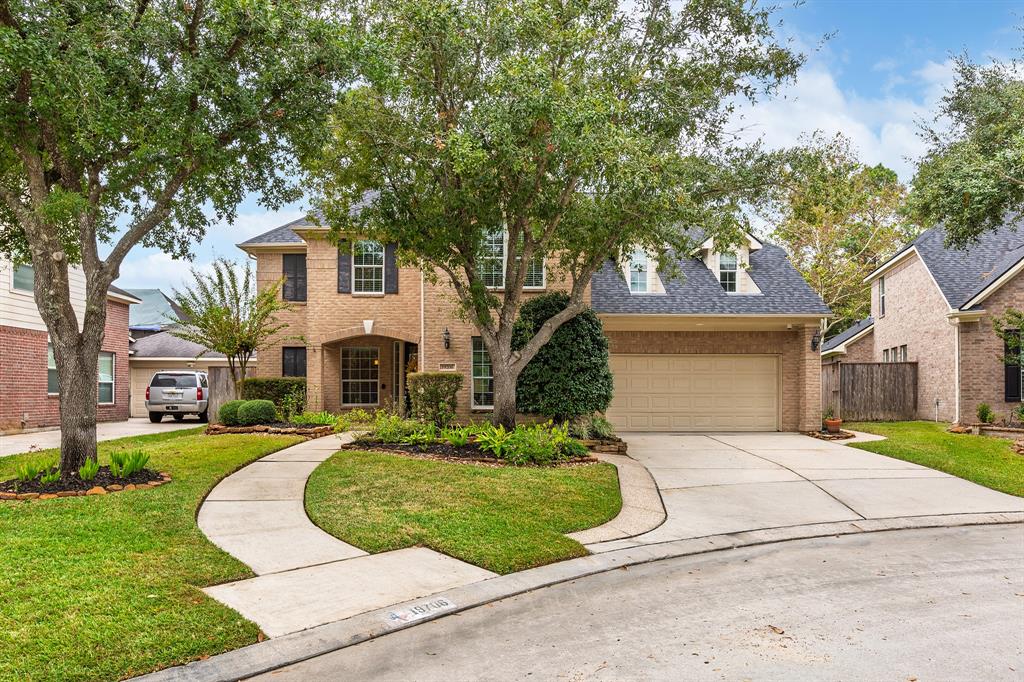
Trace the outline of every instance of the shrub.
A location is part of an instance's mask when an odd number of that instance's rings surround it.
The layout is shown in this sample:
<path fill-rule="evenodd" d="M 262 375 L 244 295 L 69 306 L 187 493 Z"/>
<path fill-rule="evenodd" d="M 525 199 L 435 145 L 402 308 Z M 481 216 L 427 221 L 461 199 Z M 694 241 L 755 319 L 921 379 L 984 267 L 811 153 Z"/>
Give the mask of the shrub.
<path fill-rule="evenodd" d="M 611 401 L 613 384 L 608 362 L 608 342 L 601 323 L 594 311 L 589 308 L 559 328 L 520 374 L 517 384 L 517 408 L 520 412 L 539 414 L 563 422 L 582 415 L 605 411 Z M 522 305 L 513 333 L 512 350 L 522 349 L 549 318 L 566 308 L 569 301 L 568 295 L 557 292 L 536 297 Z"/>
<path fill-rule="evenodd" d="M 1014 419 L 1019 423 L 1024 423 L 1024 403 L 1015 409 L 1012 414 Z"/>
<path fill-rule="evenodd" d="M 99 469 L 99 465 L 97 460 L 89 459 L 78 469 L 79 478 L 83 481 L 92 481 L 96 476 Z"/>
<path fill-rule="evenodd" d="M 436 427 L 432 424 L 424 424 L 419 428 L 405 435 L 401 441 L 404 444 L 416 445 L 420 450 L 425 450 L 427 446 L 437 443 Z"/>
<path fill-rule="evenodd" d="M 305 387 L 301 387 L 295 386 L 277 404 L 286 421 L 293 421 L 294 417 L 303 412 L 305 406 L 306 398 Z"/>
<path fill-rule="evenodd" d="M 28 482 L 35 479 L 41 472 L 46 470 L 49 466 L 36 462 L 27 461 L 19 465 L 16 470 L 16 478 L 22 482 Z"/>
<path fill-rule="evenodd" d="M 302 425 L 314 425 L 312 426 L 325 425 L 334 426 L 339 420 L 338 416 L 326 411 L 319 412 L 304 412 L 300 414 L 295 414 L 288 420 L 292 423 Z"/>
<path fill-rule="evenodd" d="M 504 459 L 507 452 L 507 446 L 510 434 L 502 425 L 496 425 L 486 423 L 477 428 L 476 441 L 481 450 L 488 452 L 500 459 Z"/>
<path fill-rule="evenodd" d="M 454 447 L 463 447 L 467 445 L 473 430 L 469 427 L 449 427 L 442 430 L 441 437 L 446 442 Z"/>
<path fill-rule="evenodd" d="M 144 469 L 148 463 L 150 455 L 141 449 L 136 449 L 126 454 L 122 472 L 122 476 L 126 478 Z"/>
<path fill-rule="evenodd" d="M 40 477 L 40 483 L 44 485 L 52 484 L 58 482 L 61 477 L 61 472 L 57 467 L 44 473 Z"/>
<path fill-rule="evenodd" d="M 110 458 L 110 463 L 109 468 L 112 475 L 119 478 L 123 476 L 123 472 L 127 458 L 127 454 L 122 451 L 116 451 L 111 453 Z"/>
<path fill-rule="evenodd" d="M 594 416 L 590 421 L 592 433 L 599 438 L 611 438 L 615 436 L 615 430 L 612 424 L 603 416 Z"/>
<path fill-rule="evenodd" d="M 385 443 L 402 443 L 407 436 L 422 429 L 423 425 L 419 422 L 380 410 L 376 413 L 371 433 L 365 438 Z"/>
<path fill-rule="evenodd" d="M 238 420 L 240 424 L 245 426 L 263 424 L 269 424 L 277 421 L 277 411 L 273 401 L 262 399 L 246 400 L 238 409 Z"/>
<path fill-rule="evenodd" d="M 238 415 L 239 408 L 244 404 L 245 400 L 231 400 L 223 404 L 219 411 L 218 418 L 221 423 L 227 426 L 239 426 Z"/>
<path fill-rule="evenodd" d="M 984 424 L 990 424 L 994 422 L 995 418 L 995 414 L 989 404 L 985 403 L 980 403 L 977 408 L 977 416 L 980 422 Z"/>
<path fill-rule="evenodd" d="M 300 413 L 305 410 L 306 387 L 306 379 L 301 377 L 274 377 L 272 378 L 247 378 L 242 381 L 241 392 L 241 397 L 246 400 L 268 400 L 285 412 L 290 409 L 294 413 Z"/>
<path fill-rule="evenodd" d="M 551 464 L 560 459 L 560 449 L 547 424 L 537 424 L 532 426 L 520 425 L 510 432 L 506 442 L 503 459 L 515 465 L 536 464 L 540 465 Z"/>
<path fill-rule="evenodd" d="M 453 421 L 457 404 L 457 396 L 462 385 L 463 375 L 449 372 L 416 372 L 408 375 L 407 379 L 412 407 L 412 414 L 414 418 L 433 424 L 440 428 L 447 426 Z"/>

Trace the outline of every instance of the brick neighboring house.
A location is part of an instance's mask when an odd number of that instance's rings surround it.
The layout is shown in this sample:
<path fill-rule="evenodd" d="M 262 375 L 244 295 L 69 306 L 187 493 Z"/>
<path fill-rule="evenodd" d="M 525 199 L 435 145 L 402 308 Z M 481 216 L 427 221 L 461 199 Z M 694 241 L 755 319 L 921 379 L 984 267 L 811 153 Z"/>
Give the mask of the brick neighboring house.
<path fill-rule="evenodd" d="M 783 249 L 751 239 L 734 254 L 716 254 L 708 241 L 693 254 L 678 260 L 685 279 L 666 279 L 650 256 L 639 251 L 620 265 L 610 261 L 592 280 L 586 296 L 603 321 L 610 343 L 616 395 L 606 416 L 622 431 L 807 430 L 820 428 L 820 363 L 816 332 L 829 310 L 789 263 Z M 302 336 L 306 343 L 284 340 L 261 353 L 257 376 L 305 376 L 308 380 L 310 409 L 331 410 L 404 406 L 406 372 L 418 370 L 460 372 L 465 378 L 457 412 L 462 420 L 486 418 L 491 409 L 493 390 L 489 358 L 473 326 L 456 315 L 457 300 L 449 284 L 431 282 L 417 267 L 398 267 L 393 246 L 360 241 L 339 248 L 325 240 L 326 229 L 301 218 L 238 245 L 254 259 L 261 288 L 284 278 L 281 296 L 295 304 L 283 317 L 289 336 Z M 540 259 L 529 270 L 527 296 L 566 287 L 565 282 Z M 502 285 L 505 245 L 502 233 L 487 243 L 490 265 L 484 275 L 496 289 Z"/>
<path fill-rule="evenodd" d="M 1021 404 L 1021 366 L 1004 363 L 1007 350 L 992 328 L 992 317 L 1004 315 L 1008 308 L 1024 309 L 1024 232 L 1009 225 L 983 235 L 978 243 L 961 250 L 945 248 L 943 228 L 927 230 L 869 276 L 872 289 L 872 316 L 823 345 L 822 362 L 872 362 L 913 361 L 918 363 L 918 418 L 954 422 L 975 422 L 978 404 L 987 402 L 1002 419 Z"/>
<path fill-rule="evenodd" d="M 0 434 L 59 425 L 59 399 L 56 369 L 49 351 L 49 336 L 35 303 L 33 291 L 33 270 L 28 264 L 15 267 L 8 261 L 0 260 L 0 385 L 4 394 L 0 404 Z M 129 306 L 140 301 L 127 292 L 111 285 L 107 297 L 107 317 L 99 362 L 97 382 L 97 420 L 102 421 L 125 420 L 129 414 Z M 85 276 L 79 269 L 70 272 L 74 306 L 80 322 L 84 314 L 85 298 Z"/>

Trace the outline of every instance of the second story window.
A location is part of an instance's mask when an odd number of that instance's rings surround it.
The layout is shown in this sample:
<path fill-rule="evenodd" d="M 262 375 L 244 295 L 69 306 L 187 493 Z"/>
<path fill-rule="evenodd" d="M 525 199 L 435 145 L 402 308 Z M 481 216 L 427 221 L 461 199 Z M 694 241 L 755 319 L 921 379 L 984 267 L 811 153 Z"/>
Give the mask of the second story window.
<path fill-rule="evenodd" d="M 504 288 L 505 266 L 507 255 L 507 232 L 501 230 L 490 233 L 484 240 L 479 259 L 479 270 L 481 279 L 488 288 L 500 289 Z M 531 258 L 527 266 L 523 282 L 523 289 L 542 289 L 546 286 L 544 258 L 542 254 Z"/>
<path fill-rule="evenodd" d="M 21 291 L 32 292 L 34 288 L 34 270 L 32 265 L 28 264 L 22 264 L 15 267 L 13 271 L 12 282 L 12 286 L 14 290 Z"/>
<path fill-rule="evenodd" d="M 886 313 L 886 294 L 885 277 L 883 276 L 879 278 L 879 316 L 884 317 Z"/>
<path fill-rule="evenodd" d="M 368 240 L 363 240 L 353 243 L 353 293 L 362 294 L 384 294 L 385 260 L 384 247 L 379 242 Z"/>
<path fill-rule="evenodd" d="M 728 253 L 724 253 L 719 255 L 719 278 L 721 285 L 726 292 L 736 292 L 738 280 L 738 260 L 736 254 Z"/>
<path fill-rule="evenodd" d="M 285 280 L 283 287 L 282 296 L 286 301 L 307 301 L 306 270 L 306 254 L 283 254 L 283 273 Z"/>
<path fill-rule="evenodd" d="M 629 260 L 629 288 L 631 293 L 647 293 L 648 289 L 648 258 L 645 251 L 639 248 L 634 250 Z"/>

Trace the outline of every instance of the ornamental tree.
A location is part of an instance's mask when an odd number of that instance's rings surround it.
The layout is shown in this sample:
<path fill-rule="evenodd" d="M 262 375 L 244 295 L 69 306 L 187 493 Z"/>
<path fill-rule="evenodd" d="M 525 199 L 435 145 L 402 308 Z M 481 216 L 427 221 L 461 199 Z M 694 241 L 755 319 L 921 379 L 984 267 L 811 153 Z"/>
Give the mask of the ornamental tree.
<path fill-rule="evenodd" d="M 919 230 L 903 213 L 906 189 L 893 171 L 881 165 L 869 166 L 862 163 L 846 138 L 840 134 L 830 139 L 817 134 L 787 153 L 779 184 L 768 216 L 774 227 L 771 237 L 787 250 L 794 265 L 836 316 L 825 322 L 824 333 L 838 333 L 871 313 L 870 286 L 863 282 L 866 276 L 898 251 L 901 246 L 914 238 Z"/>
<path fill-rule="evenodd" d="M 657 255 L 693 247 L 680 226 L 697 227 L 723 244 L 737 243 L 745 226 L 740 205 L 761 193 L 771 168 L 754 149 L 732 147 L 725 128 L 736 103 L 774 87 L 795 73 L 802 59 L 775 40 L 770 12 L 744 0 L 691 0 L 683 4 L 660 0 L 627 3 L 611 0 L 353 0 L 352 13 L 359 43 L 358 85 L 345 93 L 334 113 L 334 141 L 309 164 L 325 217 L 337 239 L 361 236 L 397 245 L 407 259 L 421 264 L 428 276 L 450 286 L 461 311 L 476 326 L 491 358 L 494 381 L 494 420 L 510 426 L 516 418 L 516 379 L 558 327 L 584 310 L 589 279 L 608 259 L 642 247 Z M 536 283 L 543 262 L 549 284 L 567 288 L 570 303 L 546 321 L 526 344 L 513 350 L 513 330 L 525 283 Z"/>
<path fill-rule="evenodd" d="M 192 268 L 194 284 L 181 291 L 173 289 L 173 297 L 182 312 L 183 325 L 170 331 L 175 336 L 202 346 L 211 351 L 226 355 L 236 390 L 246 375 L 252 356 L 268 346 L 272 340 L 280 340 L 280 334 L 289 327 L 277 319 L 278 314 L 293 307 L 278 296 L 284 277 L 258 290 L 255 275 L 248 261 L 241 269 L 235 262 L 221 258 L 212 263 L 212 273 L 206 275 Z"/>
<path fill-rule="evenodd" d="M 106 316 L 105 296 L 127 254 L 138 244 L 158 247 L 178 258 L 187 257 L 213 220 L 233 220 L 237 205 L 247 192 L 260 191 L 268 207 L 296 198 L 289 159 L 307 145 L 318 146 L 324 120 L 335 97 L 332 81 L 340 74 L 342 34 L 322 0 L 226 0 L 221 2 L 160 0 L 9 0 L 0 2 L 0 80 L 6 94 L 0 102 L 0 249 L 16 261 L 31 263 L 35 271 L 34 297 L 53 344 L 61 395 L 61 470 L 67 474 L 96 456 L 96 369 Z M 81 327 L 76 319 L 69 287 L 69 269 L 80 266 L 86 278 L 86 305 Z"/>
<path fill-rule="evenodd" d="M 963 247 L 976 240 L 983 232 L 996 229 L 1014 214 L 1024 212 L 1024 63 L 1016 60 L 981 66 L 961 56 L 956 62 L 956 81 L 942 100 L 938 114 L 932 124 L 923 126 L 923 136 L 930 146 L 913 179 L 910 205 L 916 218 L 926 227 L 941 222 L 945 228 L 947 242 L 954 246 Z"/>

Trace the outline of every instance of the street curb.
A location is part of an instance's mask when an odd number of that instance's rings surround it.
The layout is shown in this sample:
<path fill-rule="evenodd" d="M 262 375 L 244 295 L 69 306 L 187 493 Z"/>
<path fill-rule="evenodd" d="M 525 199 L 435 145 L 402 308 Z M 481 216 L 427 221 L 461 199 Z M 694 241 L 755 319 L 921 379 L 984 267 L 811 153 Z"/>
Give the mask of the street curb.
<path fill-rule="evenodd" d="M 133 679 L 149 682 L 233 682 L 290 665 L 424 623 L 503 599 L 603 572 L 679 557 L 699 555 L 739 548 L 818 538 L 903 530 L 1006 524 L 1024 524 L 1024 512 L 1007 512 L 910 517 L 836 522 L 750 531 L 630 547 L 565 561 L 486 580 L 251 645 L 203 660 L 159 671 Z M 414 606 L 421 611 L 408 620 L 397 620 L 393 614 L 407 615 Z"/>

